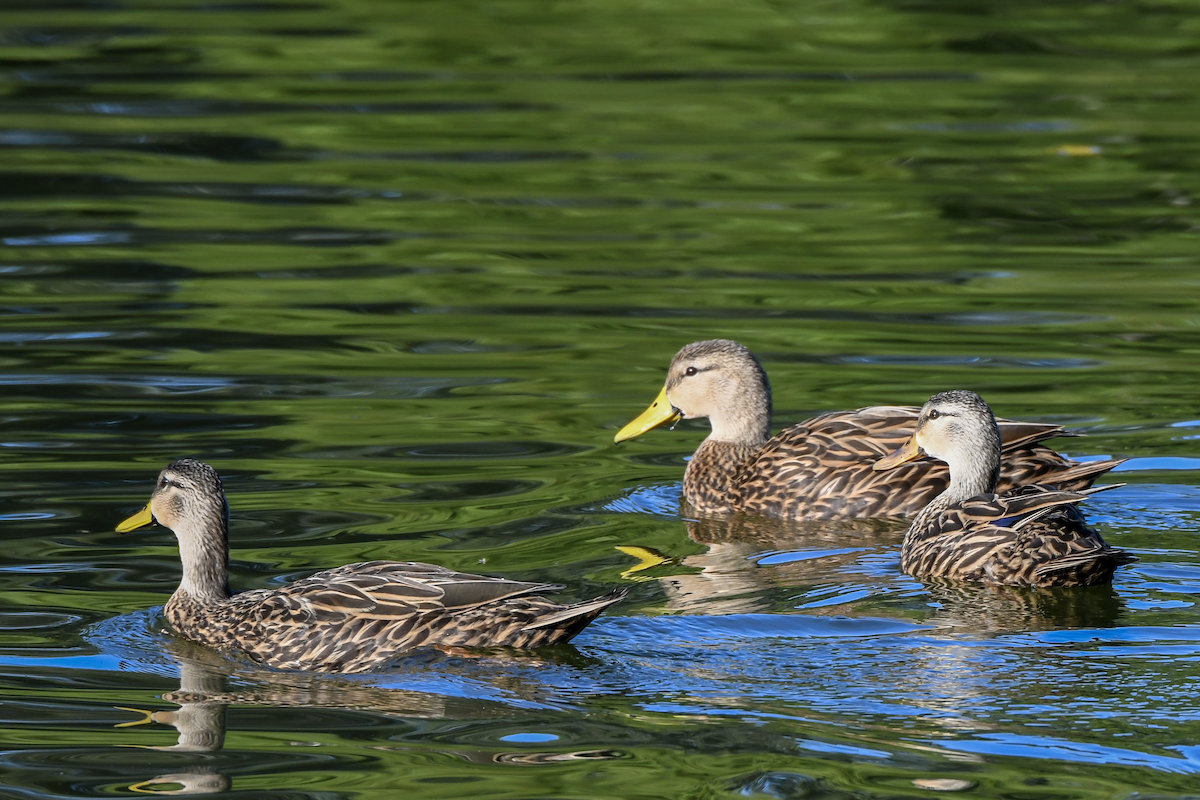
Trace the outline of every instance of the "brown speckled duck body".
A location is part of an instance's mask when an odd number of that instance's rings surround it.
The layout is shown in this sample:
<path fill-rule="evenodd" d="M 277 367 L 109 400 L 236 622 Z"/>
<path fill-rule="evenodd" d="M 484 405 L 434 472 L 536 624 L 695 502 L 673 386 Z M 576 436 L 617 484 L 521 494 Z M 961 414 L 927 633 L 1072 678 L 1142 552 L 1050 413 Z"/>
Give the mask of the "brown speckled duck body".
<path fill-rule="evenodd" d="M 257 661 L 281 668 L 346 672 L 359 672 L 376 668 L 403 652 L 419 646 L 535 647 L 569 641 L 609 606 L 624 598 L 624 590 L 575 605 L 562 605 L 540 596 L 563 587 L 468 574 L 425 563 L 380 561 L 351 564 L 318 573 L 283 587 L 232 594 L 228 586 L 228 508 L 219 476 L 208 464 L 183 458 L 163 470 L 148 506 L 117 527 L 124 532 L 156 521 L 176 532 L 184 571 L 181 583 L 166 605 L 165 618 L 182 637 L 217 648 L 241 650 Z"/>
<path fill-rule="evenodd" d="M 1136 561 L 1135 557 L 1104 542 L 1099 533 L 1089 526 L 1074 504 L 1110 486 L 1073 491 L 1028 484 L 1003 495 L 996 493 L 1001 451 L 1000 431 L 988 405 L 974 392 L 960 390 L 936 394 L 922 407 L 914 434 L 896 451 L 878 462 L 876 469 L 884 471 L 917 457 L 922 451 L 949 464 L 950 482 L 946 489 L 918 514 L 904 537 L 901 570 L 917 578 L 945 578 L 999 584 L 1045 587 L 1072 587 L 1111 583 L 1116 567 Z"/>
<path fill-rule="evenodd" d="M 682 348 L 672 360 L 663 390 L 649 408 L 616 435 L 617 443 L 682 418 L 709 418 L 713 430 L 696 450 L 685 470 L 683 492 L 685 502 L 697 514 L 709 516 L 733 511 L 792 519 L 821 519 L 915 515 L 949 486 L 949 469 L 942 463 L 928 459 L 903 464 L 886 473 L 873 470 L 875 462 L 904 443 L 916 429 L 919 410 L 915 407 L 879 406 L 824 414 L 770 436 L 771 388 L 761 364 L 747 348 L 730 339 L 695 342 Z M 1040 443 L 1049 438 L 1072 435 L 1058 425 L 999 420 L 1002 437 L 1000 493 L 1033 482 L 1075 492 L 1086 488 L 1121 461 L 1074 462 Z"/>

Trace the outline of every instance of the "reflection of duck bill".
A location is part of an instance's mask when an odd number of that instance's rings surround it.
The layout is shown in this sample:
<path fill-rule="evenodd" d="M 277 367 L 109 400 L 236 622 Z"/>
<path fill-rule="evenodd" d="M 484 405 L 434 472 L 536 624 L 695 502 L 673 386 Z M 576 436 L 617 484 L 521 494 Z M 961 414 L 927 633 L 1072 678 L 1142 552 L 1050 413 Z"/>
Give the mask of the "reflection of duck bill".
<path fill-rule="evenodd" d="M 113 727 L 131 727 L 153 723 L 171 726 L 178 731 L 178 742 L 173 745 L 152 746 L 134 745 L 129 746 L 162 751 L 213 752 L 222 749 L 225 732 L 224 714 L 227 704 L 214 702 L 190 702 L 173 711 L 154 711 L 125 707 L 118 708 L 143 715 L 142 719 L 118 724 Z"/>
<path fill-rule="evenodd" d="M 635 577 L 636 573 L 651 569 L 660 566 L 677 562 L 673 559 L 653 549 L 640 546 L 616 546 L 617 550 L 640 559 L 637 564 L 625 570 L 620 574 L 624 578 L 629 579 L 644 580 L 648 578 L 640 576 Z"/>
<path fill-rule="evenodd" d="M 211 794 L 228 792 L 231 787 L 231 778 L 218 772 L 199 770 L 195 772 L 169 773 L 130 785 L 128 790 L 139 793 L 165 795 Z M 179 788 L 151 788 L 158 786 L 165 787 L 176 786 Z"/>
<path fill-rule="evenodd" d="M 141 719 L 115 724 L 113 728 L 121 728 L 138 726 L 154 722 L 154 716 L 155 712 L 144 709 L 130 707 L 116 706 L 117 709 L 131 712 L 137 714 L 143 715 Z"/>

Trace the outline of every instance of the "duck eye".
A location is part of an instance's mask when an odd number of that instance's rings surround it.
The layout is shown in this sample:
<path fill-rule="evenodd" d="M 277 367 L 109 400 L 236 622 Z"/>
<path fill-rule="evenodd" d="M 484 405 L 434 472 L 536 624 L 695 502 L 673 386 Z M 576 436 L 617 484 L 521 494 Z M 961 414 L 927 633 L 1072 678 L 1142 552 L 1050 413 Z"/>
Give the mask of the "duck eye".
<path fill-rule="evenodd" d="M 685 374 L 687 376 L 693 376 L 697 374 L 697 370 L 695 366 L 690 366 L 686 369 Z"/>
<path fill-rule="evenodd" d="M 938 419 L 942 414 L 936 409 L 932 409 L 929 414 L 929 419 Z"/>

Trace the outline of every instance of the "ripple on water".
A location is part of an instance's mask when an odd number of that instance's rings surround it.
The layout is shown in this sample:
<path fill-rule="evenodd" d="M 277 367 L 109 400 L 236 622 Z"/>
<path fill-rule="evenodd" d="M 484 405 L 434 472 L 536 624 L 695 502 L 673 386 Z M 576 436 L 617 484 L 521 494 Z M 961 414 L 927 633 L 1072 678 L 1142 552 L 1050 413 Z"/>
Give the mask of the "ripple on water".
<path fill-rule="evenodd" d="M 279 141 L 264 137 L 197 133 L 145 132 L 130 134 L 52 130 L 34 130 L 10 129 L 0 131 L 0 147 L 50 148 L 69 151 L 116 150 L 233 162 L 295 160 L 304 157 L 303 150 L 296 155 Z"/>
<path fill-rule="evenodd" d="M 767 566 L 799 562 L 839 555 L 844 555 L 859 552 L 865 552 L 870 548 L 858 547 L 845 548 L 807 549 L 769 553 L 757 558 L 757 563 L 762 566 Z"/>
<path fill-rule="evenodd" d="M 1089 520 L 1125 529 L 1131 527 L 1160 531 L 1193 531 L 1200 520 L 1200 486 L 1147 483 L 1129 483 L 1116 490 L 1110 491 L 1088 501 L 1084 507 Z M 1126 464 L 1116 468 L 1122 472 Z M 1198 461 L 1195 468 L 1200 468 Z"/>
<path fill-rule="evenodd" d="M 846 355 L 821 357 L 820 360 L 826 363 L 833 363 L 926 366 L 969 366 L 992 367 L 1017 367 L 1043 369 L 1077 369 L 1103 366 L 1105 362 L 1092 359 L 1068 358 L 1031 358 L 980 356 L 902 355 Z"/>
<path fill-rule="evenodd" d="M 881 618 L 834 617 L 790 614 L 733 614 L 718 616 L 604 617 L 588 629 L 593 637 L 603 636 L 606 644 L 620 650 L 619 641 L 652 641 L 663 647 L 679 647 L 708 646 L 740 640 L 769 638 L 802 639 L 841 637 L 870 637 L 902 634 L 925 630 L 927 626 L 904 621 Z"/>
<path fill-rule="evenodd" d="M 1169 748 L 1179 751 L 1182 757 L 1165 756 L 1114 747 L 1055 738 L 1004 733 L 984 734 L 965 740 L 930 740 L 931 745 L 962 752 L 993 756 L 1013 756 L 1045 760 L 1058 760 L 1078 763 L 1144 767 L 1164 772 L 1190 774 L 1200 772 L 1200 759 L 1194 748 Z"/>
<path fill-rule="evenodd" d="M 1159 457 L 1135 457 L 1116 467 L 1113 472 L 1137 471 L 1180 470 L 1200 470 L 1200 458 L 1177 456 L 1161 456 Z M 1190 488 L 1195 489 L 1195 487 L 1185 487 L 1171 486 L 1175 490 Z"/>
<path fill-rule="evenodd" d="M 80 622 L 84 617 L 70 614 L 47 612 L 7 612 L 0 614 L 0 630 L 8 631 L 44 629 L 54 629 Z"/>
<path fill-rule="evenodd" d="M 340 398 L 414 399 L 445 396 L 455 389 L 505 383 L 507 378 L 456 378 L 382 377 L 356 380 L 297 375 L 264 376 L 202 375 L 171 375 L 159 374 L 131 375 L 60 373 L 21 374 L 10 373 L 0 375 L 0 386 L 27 387 L 72 387 L 80 398 L 118 394 L 124 399 L 133 392 L 157 397 L 179 395 L 218 394 L 228 399 L 245 398 L 298 399 L 313 397 Z"/>
<path fill-rule="evenodd" d="M 1200 646 L 1200 625 L 1162 626 L 1136 626 L 1132 625 L 1105 629 L 1058 630 L 1016 635 L 1010 640 L 1019 645 L 1027 642 L 1053 646 L 1068 644 L 1073 645 L 1097 643 L 1105 644 L 1114 643 L 1127 645 L 1144 644 L 1154 645 L 1165 642 L 1182 641 L 1194 643 Z M 1088 650 L 1078 649 L 1073 652 L 1087 654 Z"/>
<path fill-rule="evenodd" d="M 443 101 L 338 104 L 324 103 L 251 102 L 227 100 L 206 100 L 171 99 L 167 100 L 119 101 L 85 103 L 69 102 L 6 102 L 3 108 L 10 113 L 59 113 L 73 115 L 90 115 L 181 118 L 282 113 L 313 112 L 325 114 L 402 114 L 479 113 L 501 111 L 537 111 L 547 109 L 546 105 L 518 102 L 496 103 L 473 101 Z"/>
<path fill-rule="evenodd" d="M 395 488 L 403 490 L 404 494 L 381 499 L 381 502 L 406 503 L 439 503 L 488 499 L 526 494 L 543 486 L 540 482 L 533 481 L 492 479 L 494 480 L 461 481 L 437 481 L 394 484 Z"/>
<path fill-rule="evenodd" d="M 411 446 L 392 451 L 391 457 L 402 459 L 438 461 L 442 460 L 481 460 L 531 458 L 543 458 L 569 455 L 584 452 L 587 448 L 561 443 L 538 441 L 493 441 L 489 442 L 454 442 Z"/>
<path fill-rule="evenodd" d="M 682 497 L 682 483 L 671 483 L 640 487 L 632 490 L 627 494 L 607 502 L 601 507 L 603 511 L 618 513 L 645 514 L 678 519 Z"/>

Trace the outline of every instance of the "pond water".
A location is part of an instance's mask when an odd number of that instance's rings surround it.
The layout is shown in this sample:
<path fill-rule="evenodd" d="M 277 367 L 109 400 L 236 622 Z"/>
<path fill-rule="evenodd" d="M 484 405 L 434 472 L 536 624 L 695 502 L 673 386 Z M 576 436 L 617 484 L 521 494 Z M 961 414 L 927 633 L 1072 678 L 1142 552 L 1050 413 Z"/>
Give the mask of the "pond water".
<path fill-rule="evenodd" d="M 0 8 L 0 497 L 0 797 L 73 798 L 169 792 L 265 798 L 891 798 L 953 794 L 1016 800 L 1195 796 L 1200 789 L 1200 199 L 1200 4 L 915 0 L 776 2 L 368 2 L 364 0 L 13 0 Z M 751 523 L 735 538 L 679 516 L 682 469 L 705 429 L 691 422 L 616 447 L 612 434 L 654 399 L 671 355 L 687 341 L 736 338 L 761 356 L 775 387 L 775 429 L 825 410 L 921 401 L 942 388 L 975 388 L 1004 416 L 1058 421 L 1088 436 L 1057 441 L 1070 456 L 1130 458 L 1085 509 L 1109 541 L 1139 555 L 1109 587 L 1041 593 L 923 585 L 898 571 L 902 521 L 815 526 Z M 379 675 L 325 676 L 275 671 L 188 645 L 162 631 L 161 607 L 180 577 L 173 535 L 155 526 L 120 536 L 113 527 L 146 501 L 159 468 L 182 455 L 206 459 L 222 473 L 232 508 L 232 583 L 240 589 L 270 586 L 346 562 L 388 557 L 567 585 L 565 597 L 584 598 L 624 585 L 632 594 L 570 644 L 533 653 L 413 653 Z"/>

